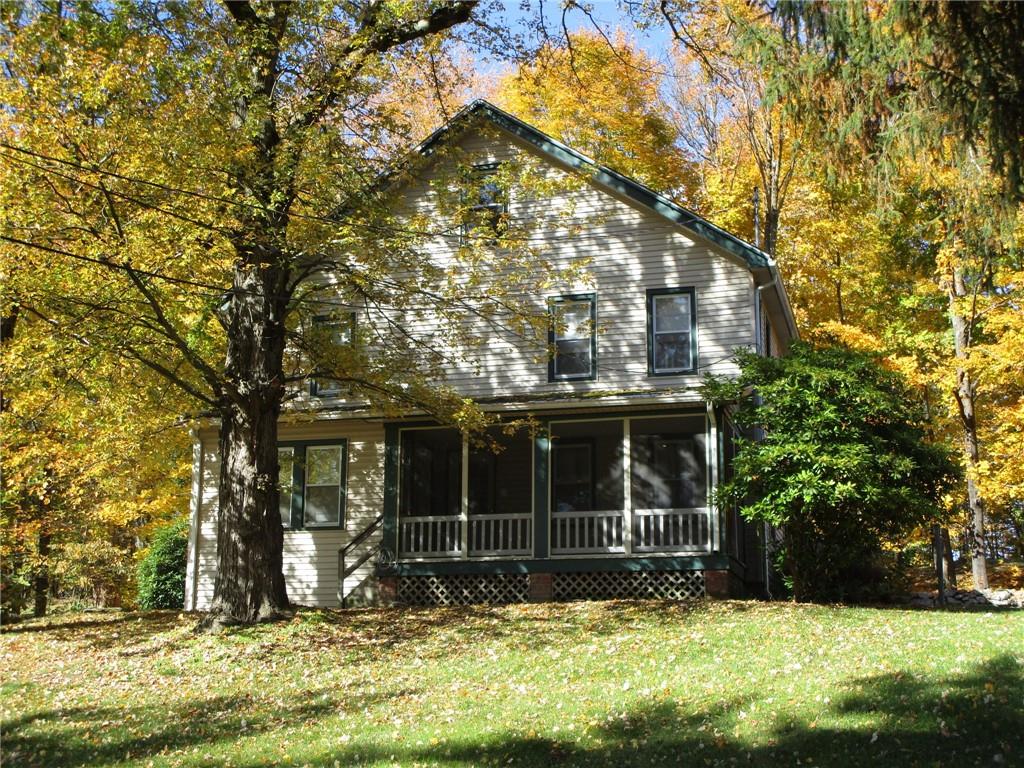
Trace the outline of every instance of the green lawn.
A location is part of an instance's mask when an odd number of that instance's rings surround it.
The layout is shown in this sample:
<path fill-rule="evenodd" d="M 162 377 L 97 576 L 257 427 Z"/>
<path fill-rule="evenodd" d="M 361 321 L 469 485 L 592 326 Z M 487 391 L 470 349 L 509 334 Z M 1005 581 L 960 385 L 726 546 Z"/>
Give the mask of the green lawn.
<path fill-rule="evenodd" d="M 263 766 L 267 765 L 610 766 L 923 766 L 1024 765 L 1024 614 L 798 606 L 789 604 L 613 602 L 495 608 L 302 612 L 290 623 L 208 636 L 192 635 L 195 617 L 166 614 L 75 615 L 47 624 L 29 622 L 0 636 L 4 765 Z"/>

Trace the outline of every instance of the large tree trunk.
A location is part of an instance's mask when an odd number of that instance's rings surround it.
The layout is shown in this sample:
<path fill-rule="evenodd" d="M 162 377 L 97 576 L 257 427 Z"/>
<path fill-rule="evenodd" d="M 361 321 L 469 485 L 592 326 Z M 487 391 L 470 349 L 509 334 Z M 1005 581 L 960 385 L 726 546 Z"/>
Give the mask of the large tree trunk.
<path fill-rule="evenodd" d="M 230 235 L 236 258 L 232 288 L 223 311 L 228 341 L 223 386 L 218 385 L 221 465 L 219 487 L 217 571 L 210 617 L 200 626 L 268 620 L 286 614 L 290 609 L 283 573 L 283 531 L 279 508 L 277 426 L 285 391 L 284 380 L 285 322 L 291 298 L 294 256 L 289 250 L 289 209 L 295 197 L 296 175 L 302 159 L 304 133 L 313 130 L 333 105 L 343 100 L 345 90 L 355 79 L 366 61 L 401 44 L 439 32 L 468 19 L 476 2 L 427 3 L 426 15 L 419 19 L 393 21 L 383 3 L 368 3 L 362 12 L 358 29 L 344 45 L 339 41 L 335 66 L 319 85 L 306 104 L 278 103 L 284 40 L 289 16 L 299 5 L 282 2 L 267 3 L 231 2 L 224 6 L 235 23 L 245 76 L 234 107 L 240 141 L 239 161 L 229 174 L 245 198 L 239 207 L 238 228 Z"/>
<path fill-rule="evenodd" d="M 219 441 L 221 460 L 219 484 L 218 563 L 211 623 L 248 623 L 273 619 L 286 614 L 290 608 L 283 573 L 283 531 L 279 508 L 277 435 L 284 388 L 283 360 L 285 344 L 284 317 L 288 300 L 282 291 L 283 278 L 287 273 L 282 266 L 236 269 L 235 291 L 228 309 L 228 345 L 226 369 L 236 395 L 226 398 L 221 410 Z M 272 258 L 262 259 L 263 264 L 281 263 L 284 257 L 279 253 Z"/>
<path fill-rule="evenodd" d="M 950 589 L 957 589 L 957 584 L 956 569 L 948 527 L 942 527 L 941 532 L 943 555 L 943 578 Z"/>
<path fill-rule="evenodd" d="M 988 589 L 986 557 L 985 532 L 986 517 L 984 503 L 977 484 L 977 468 L 980 455 L 975 408 L 975 397 L 976 387 L 967 369 L 961 363 L 967 359 L 971 344 L 970 323 L 959 308 L 959 300 L 968 295 L 961 270 L 955 267 L 948 285 L 949 310 L 952 328 L 954 333 L 955 355 L 958 362 L 956 387 L 954 393 L 960 416 L 963 452 L 967 473 L 967 487 L 970 518 L 967 528 L 966 546 L 971 557 L 972 573 L 975 589 Z"/>

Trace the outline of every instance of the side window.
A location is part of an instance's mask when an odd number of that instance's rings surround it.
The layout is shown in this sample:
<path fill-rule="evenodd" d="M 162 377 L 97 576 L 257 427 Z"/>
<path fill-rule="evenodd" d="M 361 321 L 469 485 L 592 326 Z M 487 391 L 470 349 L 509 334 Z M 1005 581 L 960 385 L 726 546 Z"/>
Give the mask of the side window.
<path fill-rule="evenodd" d="M 327 444 L 292 444 L 278 447 L 279 466 L 280 508 L 284 528 L 337 528 L 344 524 L 346 494 L 347 440 L 340 440 Z"/>
<path fill-rule="evenodd" d="M 596 353 L 596 298 L 592 293 L 559 297 L 550 302 L 551 329 L 549 333 L 549 343 L 551 350 L 551 358 L 549 364 L 549 381 L 594 379 L 596 375 L 597 366 Z"/>
<path fill-rule="evenodd" d="M 307 446 L 305 453 L 305 480 L 303 514 L 304 527 L 339 527 L 342 522 L 342 508 L 344 499 L 345 445 L 326 445 L 324 446 Z"/>
<path fill-rule="evenodd" d="M 342 312 L 337 314 L 327 315 L 320 315 L 313 318 L 313 327 L 314 331 L 325 334 L 332 344 L 339 346 L 351 344 L 354 337 L 356 317 L 355 312 Z M 319 397 L 338 397 L 342 392 L 342 387 L 340 383 L 328 378 L 315 378 L 310 381 L 310 394 Z"/>
<path fill-rule="evenodd" d="M 649 375 L 676 375 L 696 372 L 697 365 L 696 346 L 696 314 L 694 288 L 670 288 L 647 291 L 648 341 Z"/>
<path fill-rule="evenodd" d="M 278 447 L 279 470 L 278 479 L 280 494 L 279 510 L 282 522 L 285 528 L 292 528 L 292 517 L 294 490 L 294 482 L 293 478 L 295 464 L 293 447 Z"/>
<path fill-rule="evenodd" d="M 478 230 L 494 243 L 494 238 L 501 237 L 508 230 L 508 193 L 498 182 L 497 175 L 498 164 L 475 165 L 468 178 L 464 201 L 467 207 L 464 216 L 461 233 L 464 243 Z"/>

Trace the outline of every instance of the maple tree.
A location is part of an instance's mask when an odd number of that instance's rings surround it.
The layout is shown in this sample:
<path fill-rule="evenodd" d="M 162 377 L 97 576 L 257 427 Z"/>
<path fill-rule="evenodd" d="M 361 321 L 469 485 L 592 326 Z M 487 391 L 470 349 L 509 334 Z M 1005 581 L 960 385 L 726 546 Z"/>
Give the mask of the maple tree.
<path fill-rule="evenodd" d="M 28 308 L 57 337 L 170 381 L 191 405 L 216 417 L 220 434 L 218 563 L 212 623 L 271 619 L 290 608 L 281 569 L 282 531 L 278 503 L 277 427 L 282 405 L 309 376 L 329 375 L 381 408 L 421 407 L 469 429 L 480 419 L 479 411 L 430 381 L 460 342 L 472 343 L 462 319 L 469 313 L 495 324 L 510 304 L 501 301 L 544 271 L 544 264 L 516 262 L 515 232 L 510 232 L 507 274 L 463 248 L 467 280 L 455 281 L 420 257 L 418 248 L 436 234 L 423 219 L 400 219 L 388 209 L 385 195 L 364 193 L 370 180 L 391 161 L 372 140 L 395 126 L 368 104 L 405 48 L 468 21 L 476 3 L 369 3 L 358 6 L 229 3 L 222 8 L 179 6 L 150 13 L 149 6 L 61 7 L 31 13 L 5 8 L 7 76 L 4 80 L 4 199 L 3 239 L 13 259 L 6 306 Z M 365 345 L 329 345 L 305 319 L 338 306 L 339 296 L 371 313 L 420 310 L 427 303 L 447 332 L 440 347 L 409 338 L 396 322 L 376 334 L 372 356 Z M 52 282 L 34 286 L 32 274 L 47 259 Z M 333 286 L 314 278 L 327 270 L 339 277 Z M 516 330 L 529 330 L 529 318 L 518 318 Z"/>
<path fill-rule="evenodd" d="M 775 72 L 776 90 L 789 100 L 799 118 L 826 139 L 822 155 L 840 175 L 867 178 L 883 195 L 876 208 L 884 217 L 893 199 L 931 211 L 931 221 L 897 216 L 889 232 L 892 243 L 906 242 L 903 254 L 912 254 L 917 281 L 909 292 L 927 320 L 902 325 L 930 348 L 918 357 L 932 357 L 921 372 L 928 385 L 950 408 L 938 418 L 956 426 L 966 472 L 966 507 L 971 511 L 965 538 L 976 587 L 987 587 L 986 532 L 991 511 L 984 494 L 994 493 L 1002 510 L 1019 509 L 1019 499 L 1009 500 L 1017 483 L 1002 468 L 1003 447 L 990 456 L 985 441 L 991 434 L 1001 446 L 1014 428 L 1018 389 L 1011 366 L 997 366 L 981 375 L 975 346 L 998 338 L 997 345 L 1015 347 L 1018 281 L 1017 276 L 1021 154 L 1019 83 L 1024 71 L 1019 55 L 1019 32 L 1024 16 L 1016 5 L 993 3 L 883 3 L 873 7 L 793 2 L 780 4 L 774 9 L 802 66 Z M 953 344 L 927 343 L 941 305 Z M 1001 478 L 1009 487 L 983 491 L 983 475 Z M 878 288 L 891 292 L 886 269 L 896 262 L 883 260 Z M 900 235 L 901 225 L 921 235 L 914 244 Z M 875 329 L 893 340 L 896 324 Z M 988 323 L 990 311 L 999 320 Z"/>
<path fill-rule="evenodd" d="M 716 6 L 683 2 L 665 2 L 658 7 L 677 44 L 674 57 L 675 76 L 673 92 L 680 135 L 700 160 L 704 193 L 700 202 L 708 214 L 739 233 L 749 232 L 768 254 L 776 254 L 781 215 L 800 160 L 805 128 L 770 95 L 771 72 L 794 65 L 788 48 L 784 45 L 780 29 L 748 3 L 732 2 Z M 751 193 L 758 195 L 761 231 L 751 231 L 753 217 Z"/>
<path fill-rule="evenodd" d="M 581 31 L 567 34 L 565 41 L 548 41 L 533 60 L 498 81 L 493 97 L 496 103 L 532 125 L 615 170 L 682 201 L 693 201 L 697 183 L 694 165 L 679 145 L 679 135 L 659 94 L 665 74 L 662 67 L 634 45 L 621 31 L 609 38 L 598 32 Z"/>

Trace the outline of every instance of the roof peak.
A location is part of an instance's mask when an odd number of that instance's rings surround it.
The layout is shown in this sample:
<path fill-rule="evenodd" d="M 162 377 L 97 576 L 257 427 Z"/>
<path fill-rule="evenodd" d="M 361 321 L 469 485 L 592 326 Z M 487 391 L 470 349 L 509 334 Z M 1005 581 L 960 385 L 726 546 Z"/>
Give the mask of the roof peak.
<path fill-rule="evenodd" d="M 774 261 L 770 255 L 748 242 L 721 228 L 663 194 L 634 179 L 599 162 L 576 149 L 567 145 L 485 99 L 477 98 L 460 108 L 448 121 L 433 132 L 416 147 L 416 153 L 427 156 L 431 154 L 455 131 L 459 130 L 470 120 L 478 116 L 486 117 L 493 124 L 525 141 L 561 164 L 588 173 L 595 182 L 650 209 L 659 215 L 714 243 L 728 252 L 743 259 L 752 268 L 774 267 Z"/>

